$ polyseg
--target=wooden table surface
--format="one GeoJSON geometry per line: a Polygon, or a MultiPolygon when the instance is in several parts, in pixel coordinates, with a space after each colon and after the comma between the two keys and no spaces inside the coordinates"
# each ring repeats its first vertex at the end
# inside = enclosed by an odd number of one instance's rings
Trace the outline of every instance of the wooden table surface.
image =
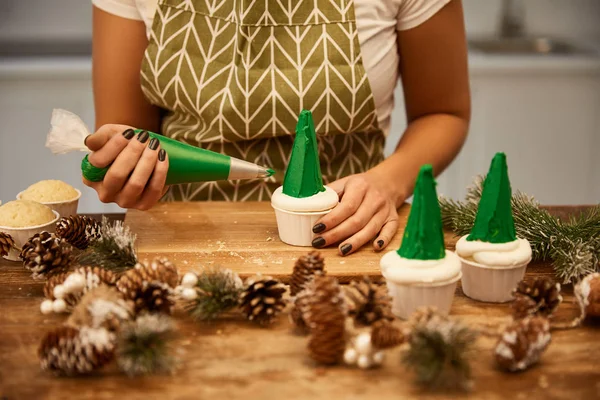
{"type": "MultiPolygon", "coordinates": [[[[156,376],[131,379],[121,375],[111,367],[85,378],[57,378],[40,370],[36,354],[37,347],[44,333],[64,322],[65,316],[44,316],[39,312],[43,283],[32,280],[21,264],[0,260],[0,399],[126,398],[191,399],[383,399],[416,398],[531,399],[600,399],[600,323],[592,321],[575,330],[554,332],[551,345],[537,366],[521,374],[505,374],[495,369],[492,352],[494,340],[484,337],[478,338],[473,356],[474,391],[470,394],[442,393],[432,394],[414,385],[410,374],[400,363],[400,348],[388,352],[382,369],[365,371],[343,367],[323,368],[314,366],[306,356],[307,338],[294,334],[285,314],[271,328],[258,328],[233,315],[211,324],[195,323],[179,310],[174,314],[181,334],[177,342],[181,351],[182,368],[173,376],[156,376]]],[[[294,258],[310,249],[294,248],[281,244],[277,237],[274,218],[267,204],[232,204],[211,203],[201,205],[164,204],[149,212],[131,212],[125,220],[139,236],[140,258],[164,255],[171,257],[182,271],[194,269],[199,265],[228,266],[246,276],[261,271],[285,279],[290,273],[294,258]]],[[[367,248],[347,258],[338,257],[334,248],[325,251],[328,272],[346,281],[363,273],[376,275],[380,255],[367,248]]],[[[509,313],[509,306],[475,302],[465,297],[459,285],[450,314],[476,325],[505,321],[509,313]]],[[[564,301],[556,315],[557,320],[570,320],[577,312],[570,287],[564,287],[564,301]]],[[[551,265],[531,264],[527,276],[552,275],[551,265]]],[[[575,207],[550,208],[563,217],[579,209],[575,207]]],[[[400,231],[392,246],[399,244],[400,231]]],[[[448,240],[448,247],[452,248],[454,240],[448,240]]]]}

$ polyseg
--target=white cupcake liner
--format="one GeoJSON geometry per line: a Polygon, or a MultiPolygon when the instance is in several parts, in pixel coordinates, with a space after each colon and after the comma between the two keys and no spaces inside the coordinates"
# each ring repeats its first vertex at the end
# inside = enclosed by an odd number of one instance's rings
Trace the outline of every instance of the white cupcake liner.
{"type": "Polygon", "coordinates": [[[465,295],[472,299],[484,302],[497,303],[501,303],[511,301],[513,297],[512,292],[523,278],[528,264],[529,260],[522,264],[507,267],[505,266],[487,266],[468,260],[459,257],[462,265],[462,272],[463,276],[461,282],[462,288],[465,295]]]}
{"type": "Polygon", "coordinates": [[[393,314],[402,319],[408,319],[419,307],[435,307],[442,315],[448,315],[450,311],[458,282],[461,277],[461,273],[458,276],[450,281],[432,284],[398,284],[387,280],[388,291],[392,299],[392,310],[393,314]]]}
{"type": "Polygon", "coordinates": [[[308,247],[312,246],[312,241],[316,236],[312,230],[315,223],[323,216],[330,212],[330,210],[315,212],[298,212],[288,211],[274,207],[278,228],[279,237],[281,241],[290,245],[297,246],[308,247]]]}
{"type": "MultiPolygon", "coordinates": [[[[53,210],[59,213],[60,217],[68,217],[77,214],[78,210],[78,204],[82,194],[80,190],[76,189],[75,190],[77,193],[77,197],[71,200],[66,201],[48,202],[38,202],[49,207],[53,210]]],[[[20,200],[23,192],[17,194],[17,199],[20,200]]]]}
{"type": "Polygon", "coordinates": [[[8,255],[3,258],[12,261],[19,261],[20,259],[19,254],[22,247],[32,236],[43,231],[54,233],[56,223],[60,217],[59,213],[57,211],[53,210],[55,217],[51,222],[37,226],[18,228],[0,226],[0,231],[11,235],[15,243],[16,249],[11,249],[8,255]]]}

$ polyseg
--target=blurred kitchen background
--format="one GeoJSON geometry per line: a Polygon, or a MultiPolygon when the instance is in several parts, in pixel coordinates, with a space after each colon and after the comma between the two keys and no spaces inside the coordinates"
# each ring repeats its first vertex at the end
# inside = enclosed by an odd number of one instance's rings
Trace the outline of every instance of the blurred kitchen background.
{"type": "MultiPolygon", "coordinates": [[[[473,115],[469,138],[459,158],[439,179],[439,193],[457,198],[462,197],[473,176],[485,172],[494,153],[501,150],[507,153],[513,187],[534,195],[542,204],[600,204],[600,0],[463,0],[470,45],[470,69],[473,105],[473,115]]],[[[0,0],[0,201],[9,201],[30,184],[43,179],[61,179],[83,190],[84,194],[80,202],[80,212],[104,212],[119,211],[119,207],[99,203],[94,192],[81,185],[79,165],[82,153],[54,157],[44,146],[52,108],[65,108],[81,116],[93,128],[94,117],[91,87],[91,1],[84,0],[0,0]]],[[[388,140],[387,153],[392,152],[405,124],[401,89],[398,89],[392,136],[388,140]]]]}

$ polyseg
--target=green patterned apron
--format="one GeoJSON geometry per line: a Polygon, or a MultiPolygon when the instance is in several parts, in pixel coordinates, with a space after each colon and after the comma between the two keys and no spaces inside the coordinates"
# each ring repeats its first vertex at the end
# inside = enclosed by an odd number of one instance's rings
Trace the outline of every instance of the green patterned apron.
{"type": "Polygon", "coordinates": [[[180,185],[171,188],[164,200],[222,200],[233,201],[268,200],[271,194],[281,183],[291,152],[294,131],[299,113],[304,109],[312,110],[318,136],[322,171],[326,183],[373,167],[383,160],[384,133],[378,127],[374,101],[362,61],[352,0],[161,0],[157,8],[148,47],[142,65],[142,89],[150,101],[166,111],[162,124],[162,134],[181,141],[275,169],[279,173],[267,180],[228,181],[180,185]]]}

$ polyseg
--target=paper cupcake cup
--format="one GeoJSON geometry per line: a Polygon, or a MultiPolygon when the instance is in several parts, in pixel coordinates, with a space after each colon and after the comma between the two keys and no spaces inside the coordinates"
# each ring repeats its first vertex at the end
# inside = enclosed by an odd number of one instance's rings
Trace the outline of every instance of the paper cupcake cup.
{"type": "MultiPolygon", "coordinates": [[[[76,189],[75,190],[77,193],[77,197],[73,199],[67,201],[47,202],[38,202],[49,207],[53,210],[59,213],[60,217],[68,217],[72,215],[76,215],[78,211],[79,200],[82,194],[80,190],[76,189]]],[[[20,200],[23,192],[21,192],[17,195],[17,199],[20,200]]]]}
{"type": "Polygon", "coordinates": [[[522,264],[514,266],[488,266],[464,259],[459,257],[462,265],[462,272],[463,276],[461,282],[462,288],[465,295],[475,300],[484,302],[499,303],[507,302],[513,299],[512,292],[523,278],[528,264],[529,260],[522,264]]]}
{"type": "Polygon", "coordinates": [[[0,226],[0,231],[11,235],[15,243],[16,249],[11,249],[8,255],[3,258],[12,261],[19,261],[20,250],[27,241],[34,235],[43,231],[54,233],[55,229],[56,223],[60,217],[59,213],[55,210],[53,210],[55,217],[53,220],[45,224],[29,227],[17,228],[0,226]]]}
{"type": "Polygon", "coordinates": [[[387,285],[389,294],[392,299],[392,310],[393,314],[402,319],[408,319],[419,307],[435,307],[441,314],[445,315],[449,314],[457,286],[457,282],[461,279],[461,273],[457,277],[451,280],[437,284],[398,284],[388,280],[387,285]]]}
{"type": "Polygon", "coordinates": [[[279,208],[274,207],[280,240],[287,244],[295,246],[308,247],[312,246],[312,241],[316,236],[312,230],[315,223],[323,216],[330,212],[330,210],[315,212],[296,212],[284,210],[279,208]]]}

